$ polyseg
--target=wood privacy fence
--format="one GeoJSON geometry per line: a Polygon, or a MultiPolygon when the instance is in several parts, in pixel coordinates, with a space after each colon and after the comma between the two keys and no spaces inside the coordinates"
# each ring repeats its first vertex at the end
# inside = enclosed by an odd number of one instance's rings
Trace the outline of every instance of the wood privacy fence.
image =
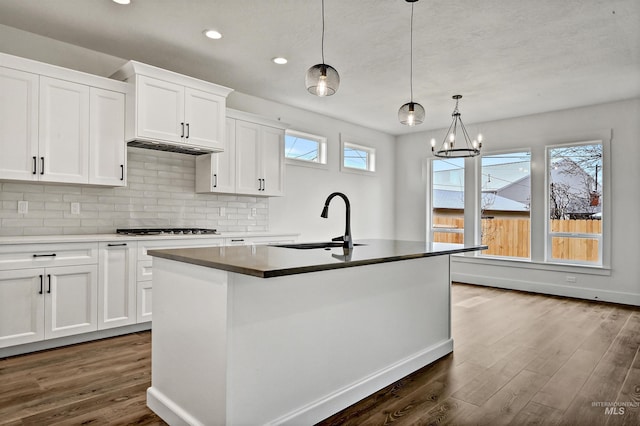
{"type": "MultiPolygon", "coordinates": [[[[482,219],[482,243],[488,245],[489,249],[481,253],[488,255],[518,257],[526,258],[530,257],[530,218],[494,218],[492,219],[482,219]]],[[[590,238],[576,238],[554,237],[552,241],[552,255],[554,259],[578,260],[594,262],[598,260],[598,240],[590,238]]],[[[602,222],[598,220],[551,220],[551,226],[552,232],[565,232],[589,234],[602,234],[602,222]]],[[[434,216],[434,227],[464,229],[464,220],[460,217],[434,216]]],[[[437,232],[434,236],[435,242],[463,243],[463,233],[437,232]]]]}

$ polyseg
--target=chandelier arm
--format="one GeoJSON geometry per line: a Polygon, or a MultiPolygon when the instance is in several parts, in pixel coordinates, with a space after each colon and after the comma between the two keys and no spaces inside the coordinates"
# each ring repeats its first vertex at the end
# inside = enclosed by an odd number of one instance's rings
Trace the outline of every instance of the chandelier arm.
{"type": "MultiPolygon", "coordinates": [[[[445,135],[442,143],[441,146],[444,146],[444,143],[447,142],[447,139],[450,133],[450,132],[456,121],[455,116],[445,135]]],[[[455,129],[454,130],[455,132],[455,129]]]]}
{"type": "Polygon", "coordinates": [[[471,140],[463,123],[461,119],[460,120],[460,124],[463,131],[463,133],[467,147],[472,148],[473,148],[471,144],[471,140]]]}

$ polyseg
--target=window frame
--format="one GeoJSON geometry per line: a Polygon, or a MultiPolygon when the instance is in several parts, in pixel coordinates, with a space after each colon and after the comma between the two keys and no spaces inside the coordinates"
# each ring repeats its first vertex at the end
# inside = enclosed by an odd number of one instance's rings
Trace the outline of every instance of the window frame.
{"type": "Polygon", "coordinates": [[[322,169],[328,169],[328,148],[327,137],[322,136],[296,130],[292,129],[287,129],[285,132],[285,150],[284,152],[285,164],[322,169]],[[318,144],[318,162],[296,158],[287,157],[286,152],[286,136],[291,136],[317,142],[318,144]]]}
{"type": "Polygon", "coordinates": [[[358,143],[355,143],[341,138],[340,157],[340,170],[343,172],[367,175],[374,175],[376,172],[376,148],[358,143]],[[344,152],[346,148],[363,151],[367,152],[367,160],[366,169],[351,167],[345,165],[345,157],[344,152]]]}
{"type": "Polygon", "coordinates": [[[483,169],[482,162],[483,158],[512,154],[529,154],[529,176],[530,180],[529,191],[529,245],[528,250],[529,256],[525,257],[511,256],[491,254],[487,254],[482,251],[477,252],[477,256],[483,258],[523,261],[531,261],[533,247],[532,234],[533,218],[532,214],[533,190],[532,160],[533,156],[532,152],[530,148],[525,147],[523,148],[517,148],[486,153],[484,153],[479,157],[478,170],[479,179],[476,186],[480,196],[480,210],[479,217],[475,219],[478,223],[477,225],[479,234],[478,239],[481,245],[483,244],[482,235],[483,228],[482,221],[483,212],[482,205],[482,184],[483,180],[482,173],[483,169]]]}
{"type": "Polygon", "coordinates": [[[434,161],[444,161],[442,158],[434,157],[429,159],[427,169],[428,181],[427,208],[427,219],[428,223],[427,227],[428,233],[427,241],[435,241],[435,235],[439,233],[442,234],[462,234],[463,244],[465,240],[465,230],[467,227],[466,206],[467,208],[467,190],[466,186],[467,176],[467,162],[462,158],[463,182],[463,207],[462,211],[463,223],[463,228],[435,227],[433,222],[434,218],[433,206],[434,200],[433,192],[434,190],[434,161]]]}
{"type": "Polygon", "coordinates": [[[605,235],[607,226],[606,221],[608,207],[607,206],[607,201],[610,197],[610,188],[607,162],[608,154],[608,144],[606,140],[601,139],[548,145],[545,146],[545,239],[544,250],[544,262],[550,264],[595,267],[604,267],[605,249],[606,240],[605,235]],[[550,205],[550,183],[551,162],[550,153],[552,149],[601,144],[602,156],[602,175],[603,183],[601,184],[602,192],[601,196],[603,200],[601,208],[601,234],[568,232],[554,232],[551,230],[550,205]],[[598,245],[598,259],[594,261],[563,259],[554,259],[552,250],[553,246],[553,238],[560,238],[589,239],[596,240],[598,245]]]}

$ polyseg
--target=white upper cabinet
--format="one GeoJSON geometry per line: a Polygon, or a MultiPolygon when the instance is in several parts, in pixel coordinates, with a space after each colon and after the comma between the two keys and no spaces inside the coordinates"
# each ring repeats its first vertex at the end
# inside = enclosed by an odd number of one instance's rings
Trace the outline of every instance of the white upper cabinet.
{"type": "Polygon", "coordinates": [[[137,136],[154,140],[177,142],[183,142],[185,133],[184,124],[184,86],[144,76],[138,76],[136,93],[137,107],[137,136]]]}
{"type": "Polygon", "coordinates": [[[225,126],[226,138],[226,145],[224,151],[211,154],[198,156],[196,159],[196,192],[201,193],[213,192],[214,193],[236,193],[235,168],[235,120],[227,118],[225,126]]]}
{"type": "Polygon", "coordinates": [[[124,83],[9,55],[0,53],[0,175],[0,179],[121,186],[125,184],[126,165],[125,160],[124,119],[125,97],[128,86],[124,83]]]}
{"type": "Polygon", "coordinates": [[[268,196],[284,196],[284,129],[276,128],[259,124],[237,120],[236,125],[236,180],[238,193],[268,196]]]}
{"type": "Polygon", "coordinates": [[[39,75],[13,69],[0,67],[0,153],[0,179],[33,180],[39,179],[35,171],[38,154],[38,109],[39,75]]]}
{"type": "Polygon", "coordinates": [[[91,87],[90,93],[90,116],[89,183],[114,186],[126,186],[126,146],[124,142],[125,94],[91,87]]]}
{"type": "Polygon", "coordinates": [[[152,144],[159,149],[197,154],[201,152],[218,152],[224,150],[226,98],[232,89],[134,61],[130,61],[114,74],[112,78],[129,82],[131,87],[130,92],[135,95],[128,102],[126,133],[126,139],[135,146],[152,144]]]}
{"type": "Polygon", "coordinates": [[[263,118],[249,113],[228,109],[229,116],[226,121],[227,137],[227,146],[224,153],[216,153],[205,156],[199,156],[196,160],[196,192],[232,193],[262,196],[284,196],[284,140],[285,124],[263,118]]]}
{"type": "Polygon", "coordinates": [[[39,172],[41,181],[75,183],[89,183],[89,86],[46,77],[40,77],[39,134],[39,172]]]}

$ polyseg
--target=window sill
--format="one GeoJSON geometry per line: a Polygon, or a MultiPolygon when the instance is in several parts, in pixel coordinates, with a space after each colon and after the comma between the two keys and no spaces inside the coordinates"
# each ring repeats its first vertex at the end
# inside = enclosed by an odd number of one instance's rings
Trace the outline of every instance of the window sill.
{"type": "Polygon", "coordinates": [[[535,261],[529,259],[501,258],[478,256],[470,256],[463,254],[452,255],[452,262],[457,263],[461,263],[480,264],[493,266],[519,268],[572,273],[576,273],[592,275],[607,276],[611,276],[611,268],[603,266],[579,265],[573,265],[535,261]]]}
{"type": "Polygon", "coordinates": [[[285,163],[286,165],[290,165],[302,167],[313,168],[323,170],[328,170],[328,164],[324,163],[319,163],[308,161],[297,160],[285,157],[285,163]]]}

